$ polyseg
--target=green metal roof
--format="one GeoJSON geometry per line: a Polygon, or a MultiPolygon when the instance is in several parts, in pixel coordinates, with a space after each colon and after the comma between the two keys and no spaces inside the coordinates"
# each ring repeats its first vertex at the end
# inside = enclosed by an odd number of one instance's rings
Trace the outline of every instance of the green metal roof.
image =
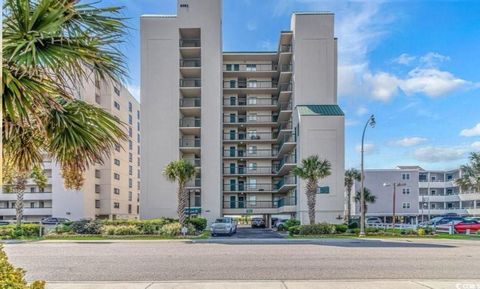
{"type": "Polygon", "coordinates": [[[313,115],[320,116],[344,116],[344,114],[340,107],[337,105],[298,105],[297,108],[300,115],[305,116],[313,115]]]}

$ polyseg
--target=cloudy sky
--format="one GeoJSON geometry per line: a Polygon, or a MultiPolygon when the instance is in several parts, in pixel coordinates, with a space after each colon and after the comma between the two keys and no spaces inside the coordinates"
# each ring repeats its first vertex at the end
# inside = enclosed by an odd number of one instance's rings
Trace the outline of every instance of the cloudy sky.
{"type": "MultiPolygon", "coordinates": [[[[446,169],[453,168],[467,161],[468,153],[472,151],[480,151],[480,24],[480,1],[372,1],[256,0],[224,0],[223,33],[225,51],[253,50],[276,50],[280,30],[289,30],[291,12],[297,11],[333,11],[335,15],[335,34],[338,38],[339,48],[339,102],[346,115],[346,167],[359,167],[359,145],[363,126],[370,114],[375,114],[377,126],[367,132],[367,148],[366,168],[389,168],[399,165],[410,165],[417,164],[429,169],[446,169]]],[[[175,14],[177,0],[154,0],[118,1],[108,0],[103,4],[125,5],[124,15],[129,18],[130,31],[123,48],[129,60],[130,78],[130,88],[134,94],[139,95],[139,15],[144,14],[175,14]]]]}

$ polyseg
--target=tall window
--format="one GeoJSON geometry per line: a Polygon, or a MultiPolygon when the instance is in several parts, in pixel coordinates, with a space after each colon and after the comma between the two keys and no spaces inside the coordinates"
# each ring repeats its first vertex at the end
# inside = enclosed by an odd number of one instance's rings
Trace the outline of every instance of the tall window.
{"type": "Polygon", "coordinates": [[[132,116],[130,113],[128,117],[129,120],[128,121],[131,126],[133,122],[133,120],[132,116]]]}
{"type": "Polygon", "coordinates": [[[100,200],[95,200],[95,208],[100,208],[100,200]]]}
{"type": "Polygon", "coordinates": [[[118,202],[114,202],[113,206],[115,209],[119,209],[120,207],[120,203],[118,202]]]}
{"type": "Polygon", "coordinates": [[[120,189],[118,188],[114,188],[114,194],[119,195],[120,193],[120,189]]]}
{"type": "Polygon", "coordinates": [[[257,69],[257,65],[255,64],[247,64],[246,67],[246,71],[256,71],[257,69]]]}
{"type": "Polygon", "coordinates": [[[114,159],[114,164],[118,166],[120,166],[120,160],[116,159],[114,159]]]}
{"type": "Polygon", "coordinates": [[[118,110],[120,110],[120,104],[118,102],[114,101],[114,107],[118,110]]]}
{"type": "Polygon", "coordinates": [[[200,207],[201,205],[201,196],[200,192],[195,192],[194,206],[196,207],[200,207]]]}
{"type": "Polygon", "coordinates": [[[128,193],[128,200],[131,201],[132,201],[132,197],[133,199],[132,194],[132,193],[130,190],[128,193]]]}
{"type": "Polygon", "coordinates": [[[116,180],[120,180],[120,175],[118,173],[114,173],[114,179],[116,180]]]}
{"type": "Polygon", "coordinates": [[[132,112],[133,108],[132,104],[130,101],[128,105],[129,107],[129,112],[132,112]]]}
{"type": "Polygon", "coordinates": [[[118,96],[120,96],[120,89],[116,87],[114,87],[114,93],[118,96]]]}

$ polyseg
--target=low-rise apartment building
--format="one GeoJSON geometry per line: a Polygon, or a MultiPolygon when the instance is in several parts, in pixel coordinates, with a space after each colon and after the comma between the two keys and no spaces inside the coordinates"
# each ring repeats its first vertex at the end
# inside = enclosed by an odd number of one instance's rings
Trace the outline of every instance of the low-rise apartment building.
{"type": "Polygon", "coordinates": [[[337,104],[337,42],[334,36],[334,15],[330,13],[296,13],[292,15],[290,31],[281,31],[277,51],[222,52],[222,0],[178,0],[177,15],[145,15],[141,17],[142,125],[142,173],[141,218],[176,217],[177,198],[175,184],[168,181],[161,174],[168,162],[181,158],[191,161],[197,168],[197,175],[187,185],[190,195],[189,212],[207,217],[210,221],[225,215],[237,216],[241,215],[262,216],[268,221],[273,215],[294,216],[304,222],[308,220],[305,182],[292,174],[291,169],[309,155],[317,155],[332,162],[332,174],[320,182],[317,205],[317,217],[319,221],[338,222],[342,220],[344,196],[343,184],[344,164],[344,114],[337,104]]]}
{"type": "MultiPolygon", "coordinates": [[[[395,214],[399,219],[400,222],[412,223],[424,221],[428,220],[436,216],[452,213],[468,216],[476,216],[480,215],[480,192],[469,192],[463,191],[455,182],[461,175],[461,169],[447,170],[426,170],[418,166],[399,166],[394,169],[373,169],[365,170],[365,187],[369,189],[376,197],[376,202],[372,204],[368,204],[367,216],[374,216],[379,217],[387,222],[391,222],[393,213],[393,183],[397,184],[395,197],[395,214]]],[[[355,210],[354,214],[359,214],[359,205],[353,199],[354,194],[352,194],[352,206],[355,210]]],[[[355,192],[360,190],[360,185],[357,181],[353,190],[355,192]]]]}
{"type": "MultiPolygon", "coordinates": [[[[75,88],[75,97],[103,108],[117,117],[124,123],[128,139],[115,148],[109,159],[105,159],[103,165],[94,165],[84,174],[85,180],[83,188],[79,190],[65,190],[63,179],[59,168],[53,161],[46,159],[43,163],[43,168],[48,180],[47,186],[43,189],[38,188],[33,181],[29,179],[24,198],[24,220],[29,221],[37,221],[49,216],[67,218],[71,220],[101,218],[137,218],[139,211],[140,177],[140,104],[125,87],[114,81],[88,81],[75,88]]],[[[1,192],[0,197],[0,219],[10,220],[15,218],[15,210],[16,194],[1,192]]]]}

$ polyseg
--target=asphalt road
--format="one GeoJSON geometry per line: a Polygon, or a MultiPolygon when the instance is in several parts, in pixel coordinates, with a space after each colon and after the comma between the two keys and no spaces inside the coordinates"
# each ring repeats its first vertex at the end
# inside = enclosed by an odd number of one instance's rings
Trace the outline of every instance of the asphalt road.
{"type": "Polygon", "coordinates": [[[38,242],[18,244],[7,244],[5,248],[10,260],[16,265],[27,269],[27,279],[43,279],[49,281],[126,281],[199,280],[312,280],[354,279],[470,279],[480,277],[480,241],[467,241],[425,240],[412,242],[404,240],[398,241],[355,240],[343,239],[333,240],[307,241],[303,244],[293,244],[284,239],[258,240],[248,244],[225,243],[220,239],[213,239],[206,243],[194,243],[173,241],[89,242],[38,242]]]}

